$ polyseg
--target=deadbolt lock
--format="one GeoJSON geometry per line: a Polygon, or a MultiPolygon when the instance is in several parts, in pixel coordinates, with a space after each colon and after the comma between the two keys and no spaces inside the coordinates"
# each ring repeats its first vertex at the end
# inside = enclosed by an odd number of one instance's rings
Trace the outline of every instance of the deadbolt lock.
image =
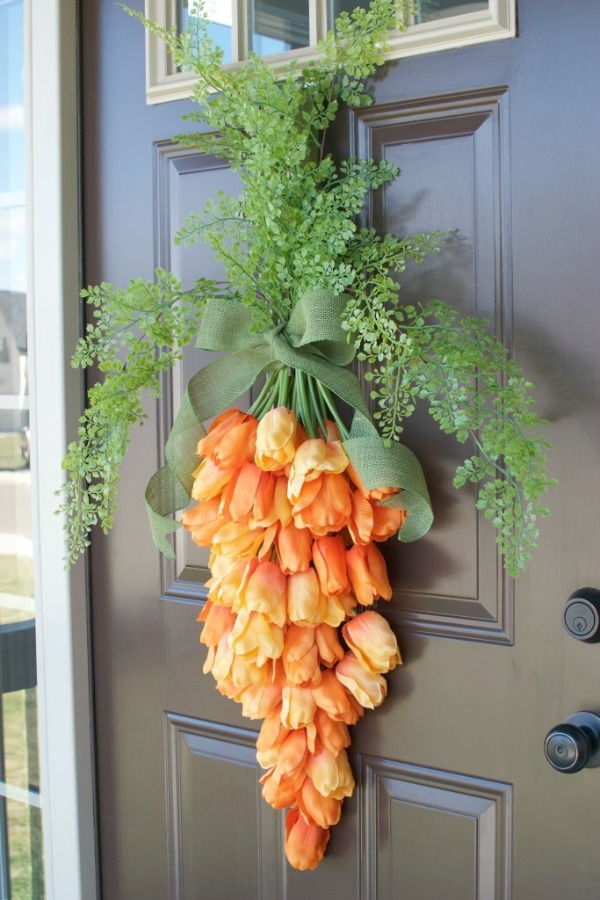
{"type": "Polygon", "coordinates": [[[583,642],[595,643],[600,641],[600,590],[587,587],[575,591],[569,598],[565,606],[563,614],[563,624],[570,635],[583,642]]]}

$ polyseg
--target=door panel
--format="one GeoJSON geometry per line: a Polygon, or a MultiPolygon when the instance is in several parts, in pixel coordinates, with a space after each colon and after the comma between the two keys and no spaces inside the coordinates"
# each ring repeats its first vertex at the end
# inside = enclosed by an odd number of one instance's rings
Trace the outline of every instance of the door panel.
{"type": "MultiPolygon", "coordinates": [[[[595,45],[600,9],[593,0],[582,0],[570,20],[564,3],[520,0],[518,39],[391,63],[374,83],[375,104],[342,120],[331,149],[388,159],[402,168],[401,178],[372,199],[365,218],[379,229],[399,234],[449,227],[458,231],[439,255],[404,274],[405,300],[440,298],[487,319],[537,386],[538,410],[550,420],[551,469],[561,482],[550,498],[552,519],[542,522],[540,544],[529,570],[516,583],[503,574],[491,526],[475,514],[473,492],[452,490],[451,474],[464,455],[422,412],[408,424],[405,441],[418,453],[430,484],[436,517],[431,534],[415,545],[386,545],[395,598],[383,609],[398,634],[406,665],[390,674],[388,701],[353,729],[352,762],[359,786],[333,833],[326,858],[315,873],[297,873],[284,864],[281,818],[261,801],[252,738],[259,724],[242,719],[238,706],[220,696],[203,670],[196,618],[205,596],[206,555],[179,534],[174,564],[158,560],[145,519],[143,495],[188,379],[209,356],[191,349],[168,383],[160,405],[148,404],[149,421],[134,434],[123,475],[117,519],[111,537],[94,539],[92,561],[100,837],[104,897],[110,900],[137,898],[303,900],[343,896],[349,900],[538,900],[591,900],[597,896],[600,774],[590,769],[568,779],[549,768],[542,755],[545,732],[579,709],[600,709],[597,674],[600,649],[569,638],[559,624],[563,603],[577,586],[598,584],[599,410],[600,263],[593,242],[598,231],[598,59],[595,45]]],[[[138,26],[110,4],[92,0],[83,6],[84,147],[86,281],[124,281],[161,265],[173,269],[188,286],[196,277],[218,275],[207,248],[175,249],[171,239],[186,214],[217,189],[236,190],[236,177],[219,161],[183,150],[169,141],[189,103],[144,106],[143,39],[138,26]]]]}

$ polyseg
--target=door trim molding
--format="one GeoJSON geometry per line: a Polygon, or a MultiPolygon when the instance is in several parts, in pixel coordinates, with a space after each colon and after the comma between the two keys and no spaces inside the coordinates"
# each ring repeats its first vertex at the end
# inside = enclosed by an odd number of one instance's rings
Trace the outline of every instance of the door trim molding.
{"type": "Polygon", "coordinates": [[[69,438],[75,436],[82,403],[82,381],[69,363],[80,329],[79,294],[80,284],[78,4],[77,0],[31,0],[25,3],[27,130],[27,182],[28,262],[27,311],[31,394],[32,498],[35,576],[39,722],[46,893],[48,900],[95,900],[98,896],[98,870],[96,861],[95,786],[92,731],[93,717],[90,670],[89,614],[84,560],[68,572],[64,567],[65,543],[62,518],[53,515],[58,503],[54,493],[61,480],[61,463],[69,438]]]}

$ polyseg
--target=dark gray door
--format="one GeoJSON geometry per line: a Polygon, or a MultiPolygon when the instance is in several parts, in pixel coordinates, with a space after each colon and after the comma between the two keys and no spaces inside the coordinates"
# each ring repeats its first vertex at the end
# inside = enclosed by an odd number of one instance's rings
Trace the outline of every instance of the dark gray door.
{"type": "MultiPolygon", "coordinates": [[[[528,572],[516,583],[504,576],[491,528],[475,514],[472,495],[452,491],[451,475],[461,453],[423,418],[412,423],[406,441],[419,453],[432,489],[437,524],[425,541],[389,551],[396,591],[388,616],[398,634],[407,665],[390,676],[390,698],[354,729],[353,760],[359,787],[333,834],[326,859],[316,872],[302,874],[285,867],[280,818],[259,799],[252,727],[203,674],[196,619],[202,601],[205,558],[182,539],[174,566],[160,562],[146,526],[143,493],[185,382],[202,360],[191,352],[144,428],[135,434],[123,475],[120,509],[112,535],[93,542],[92,575],[100,840],[104,897],[109,900],[286,898],[404,900],[593,900],[600,884],[600,772],[590,769],[569,777],[557,773],[544,761],[543,740],[548,729],[579,709],[600,709],[600,645],[585,645],[566,635],[560,622],[564,601],[578,586],[600,586],[598,554],[600,327],[598,228],[599,62],[600,6],[593,0],[570,4],[552,0],[519,0],[519,38],[391,63],[375,84],[376,105],[348,119],[341,138],[362,155],[384,156],[401,166],[403,176],[370,209],[371,220],[380,229],[399,233],[454,226],[462,237],[405,279],[407,297],[438,297],[489,318],[538,389],[539,411],[550,420],[551,471],[561,482],[549,498],[553,516],[541,525],[540,545],[528,572]]],[[[185,214],[218,188],[235,188],[235,177],[213,159],[184,153],[169,142],[186,102],[147,108],[144,95],[144,40],[140,28],[110,2],[88,0],[83,6],[85,237],[86,280],[124,282],[135,274],[150,277],[155,264],[171,265],[186,281],[215,269],[204,249],[175,253],[170,239],[185,214]]]]}

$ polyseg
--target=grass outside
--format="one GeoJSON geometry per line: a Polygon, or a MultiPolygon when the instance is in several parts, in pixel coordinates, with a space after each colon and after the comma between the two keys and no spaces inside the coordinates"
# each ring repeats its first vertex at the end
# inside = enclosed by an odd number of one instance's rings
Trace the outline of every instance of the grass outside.
{"type": "Polygon", "coordinates": [[[0,436],[0,470],[11,470],[24,468],[25,464],[21,450],[21,439],[19,433],[2,433],[0,436]]]}

